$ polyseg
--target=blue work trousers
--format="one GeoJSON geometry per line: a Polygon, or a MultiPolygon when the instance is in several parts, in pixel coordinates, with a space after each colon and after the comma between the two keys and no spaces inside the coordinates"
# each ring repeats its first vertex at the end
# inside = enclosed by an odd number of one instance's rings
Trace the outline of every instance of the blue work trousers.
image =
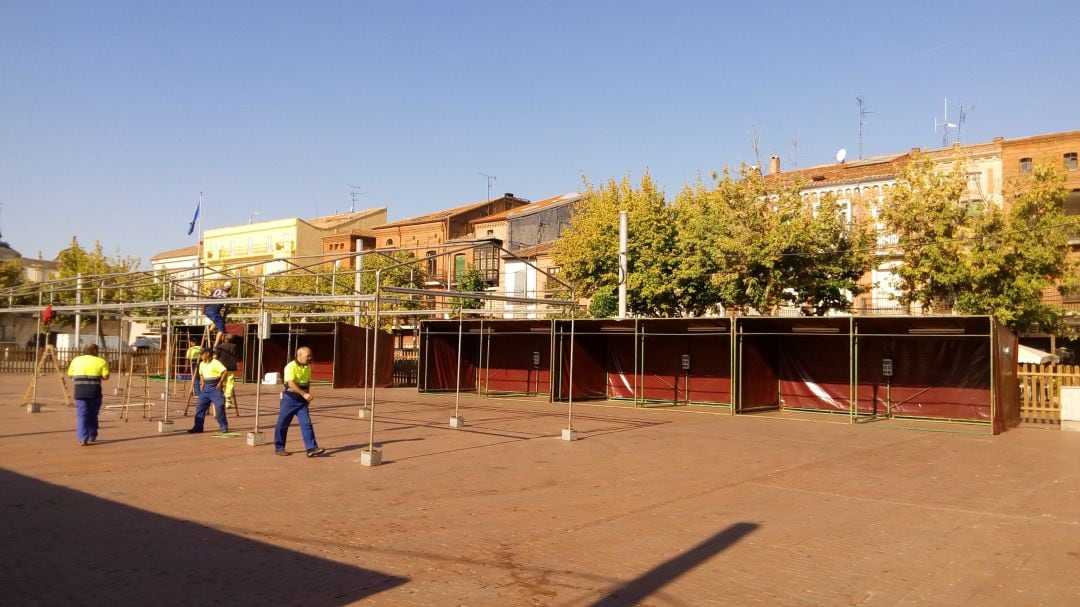
{"type": "Polygon", "coordinates": [[[198,393],[198,398],[193,427],[194,430],[201,431],[204,429],[204,420],[208,409],[211,403],[215,405],[216,413],[216,417],[219,427],[219,431],[224,432],[228,432],[228,425],[225,412],[225,399],[223,394],[218,388],[218,384],[216,381],[212,383],[208,381],[203,383],[198,393]]]}
{"type": "Polygon", "coordinates": [[[96,441],[98,433],[99,423],[99,414],[102,404],[102,397],[88,399],[75,399],[76,415],[76,428],[77,438],[80,443],[84,441],[96,441]]]}
{"type": "Polygon", "coordinates": [[[282,452],[285,448],[287,433],[294,416],[298,419],[305,449],[310,450],[318,447],[309,413],[308,402],[300,396],[291,392],[283,392],[281,396],[279,417],[275,428],[274,439],[275,449],[282,452]]]}
{"type": "Polygon", "coordinates": [[[204,316],[205,316],[212,321],[218,333],[222,333],[226,332],[225,320],[221,312],[221,305],[208,305],[205,307],[204,316]]]}

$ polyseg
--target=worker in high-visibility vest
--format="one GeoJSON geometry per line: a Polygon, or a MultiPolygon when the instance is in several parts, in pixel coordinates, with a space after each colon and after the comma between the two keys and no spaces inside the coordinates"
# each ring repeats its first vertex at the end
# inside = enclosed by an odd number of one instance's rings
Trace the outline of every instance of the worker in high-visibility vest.
{"type": "Polygon", "coordinates": [[[84,446],[97,441],[99,425],[99,414],[103,401],[101,383],[109,378],[109,368],[106,360],[98,356],[99,350],[97,344],[89,344],[83,349],[84,354],[73,359],[69,365],[68,374],[74,380],[74,395],[76,411],[76,432],[79,443],[84,446]]]}
{"type": "Polygon", "coordinates": [[[294,417],[298,419],[307,457],[316,457],[325,453],[325,449],[318,446],[311,421],[308,404],[314,399],[310,391],[312,353],[309,347],[300,347],[296,352],[295,360],[287,364],[284,370],[284,389],[281,395],[279,417],[275,427],[274,441],[276,455],[287,456],[291,454],[285,448],[288,429],[294,417]]]}
{"type": "Polygon", "coordinates": [[[201,346],[193,340],[189,340],[189,346],[186,352],[185,357],[189,366],[189,372],[191,375],[193,382],[193,386],[198,383],[194,381],[198,369],[198,365],[201,357],[201,346]]]}
{"type": "Polygon", "coordinates": [[[222,375],[227,372],[223,364],[214,358],[213,352],[208,349],[202,351],[198,370],[199,380],[199,386],[198,399],[193,426],[187,433],[203,433],[205,415],[211,403],[215,405],[217,421],[219,425],[218,433],[228,433],[228,425],[225,412],[225,402],[222,383],[222,375]]]}

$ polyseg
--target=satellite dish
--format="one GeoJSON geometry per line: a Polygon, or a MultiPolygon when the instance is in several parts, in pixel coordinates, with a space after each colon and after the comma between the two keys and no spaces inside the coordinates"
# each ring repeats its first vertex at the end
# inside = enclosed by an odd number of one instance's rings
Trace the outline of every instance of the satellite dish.
{"type": "Polygon", "coordinates": [[[837,152],[835,156],[837,163],[843,163],[846,158],[847,154],[847,150],[844,148],[840,148],[837,152]]]}

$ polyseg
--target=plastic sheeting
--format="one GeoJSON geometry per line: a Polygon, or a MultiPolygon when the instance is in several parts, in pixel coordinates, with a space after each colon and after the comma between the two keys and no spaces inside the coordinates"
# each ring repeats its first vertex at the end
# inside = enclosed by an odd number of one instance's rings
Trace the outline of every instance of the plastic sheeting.
{"type": "MultiPolygon", "coordinates": [[[[312,381],[331,382],[334,388],[350,388],[368,386],[371,370],[364,360],[369,355],[377,365],[376,382],[377,387],[387,387],[393,384],[393,336],[381,331],[378,341],[378,356],[372,356],[373,331],[342,323],[276,323],[271,325],[271,336],[263,342],[263,370],[280,372],[293,357],[298,347],[311,347],[313,359],[312,364],[312,381]]],[[[245,347],[245,359],[251,371],[246,374],[246,381],[260,381],[257,376],[258,348],[257,326],[251,325],[246,332],[245,347]]]]}

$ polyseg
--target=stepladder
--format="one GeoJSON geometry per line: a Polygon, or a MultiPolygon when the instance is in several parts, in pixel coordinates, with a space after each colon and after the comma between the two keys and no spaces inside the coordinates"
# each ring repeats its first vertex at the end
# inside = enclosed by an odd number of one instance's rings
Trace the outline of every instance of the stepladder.
{"type": "MultiPolygon", "coordinates": [[[[234,389],[231,390],[227,389],[226,384],[218,384],[225,395],[225,405],[226,411],[232,409],[235,415],[238,417],[242,416],[238,406],[234,389]]],[[[194,389],[189,389],[183,415],[186,416],[189,414],[190,408],[193,398],[197,401],[198,397],[198,391],[194,389]]],[[[216,405],[211,404],[208,413],[213,416],[216,411],[215,409],[216,405]]]]}
{"type": "Polygon", "coordinates": [[[149,353],[138,353],[131,356],[127,371],[123,404],[119,406],[121,410],[121,418],[126,422],[129,417],[129,411],[132,406],[141,407],[143,419],[148,418],[155,403],[151,401],[150,390],[149,353]]]}
{"type": "MultiPolygon", "coordinates": [[[[191,396],[197,396],[194,391],[196,383],[195,380],[198,372],[199,358],[189,359],[185,350],[184,360],[189,376],[185,382],[178,381],[174,383],[172,396],[178,396],[179,390],[186,389],[188,401],[185,407],[185,412],[190,405],[191,396]]],[[[201,336],[199,345],[200,351],[213,350],[213,344],[216,338],[216,334],[214,326],[212,322],[208,322],[201,336]]]]}
{"type": "Polygon", "coordinates": [[[74,405],[67,382],[67,377],[59,362],[55,346],[47,344],[38,360],[30,383],[22,399],[21,406],[25,406],[34,403],[38,386],[38,380],[43,374],[47,363],[52,366],[61,386],[64,404],[70,407],[74,405]]]}

